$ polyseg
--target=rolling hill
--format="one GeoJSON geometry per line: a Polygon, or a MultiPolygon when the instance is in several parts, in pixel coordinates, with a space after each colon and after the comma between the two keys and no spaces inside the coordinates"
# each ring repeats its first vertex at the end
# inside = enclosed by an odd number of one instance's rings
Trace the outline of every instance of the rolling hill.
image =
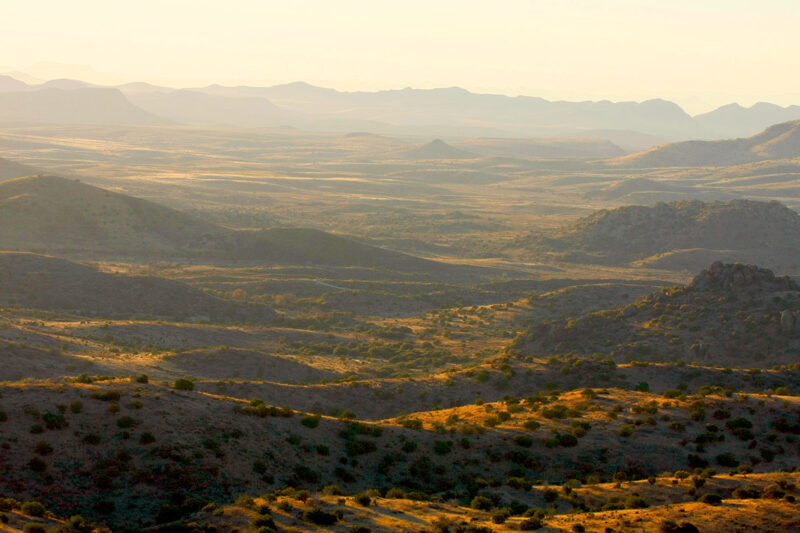
{"type": "Polygon", "coordinates": [[[0,180],[8,179],[26,176],[34,174],[37,171],[31,167],[8,159],[0,158],[0,180]]]}
{"type": "Polygon", "coordinates": [[[728,202],[711,202],[691,201],[655,204],[650,206],[627,206],[611,210],[601,210],[547,236],[534,236],[513,245],[523,247],[540,256],[561,260],[619,265],[639,261],[671,269],[697,269],[698,260],[707,266],[709,259],[755,262],[786,273],[796,272],[800,267],[800,215],[778,202],[765,202],[746,200],[732,200],[728,202]]]}
{"type": "Polygon", "coordinates": [[[718,141],[688,141],[658,146],[645,151],[610,160],[610,164],[633,167],[679,167],[702,166],[722,166],[737,165],[772,159],[786,159],[800,157],[800,121],[792,121],[773,125],[760,133],[751,137],[718,141]]]}
{"type": "Polygon", "coordinates": [[[79,87],[70,89],[56,88],[44,88],[33,90],[14,92],[0,92],[0,122],[17,123],[60,124],[157,124],[166,122],[132,104],[119,90],[110,88],[79,87]]]}
{"type": "Polygon", "coordinates": [[[769,270],[750,265],[714,263],[696,276],[690,285],[667,288],[638,299],[630,305],[551,322],[540,322],[512,342],[511,352],[541,356],[569,353],[576,355],[607,357],[619,362],[642,361],[672,361],[699,362],[705,365],[765,367],[796,362],[800,346],[800,286],[788,277],[777,277],[769,270]]]}
{"type": "Polygon", "coordinates": [[[200,219],[157,204],[59,177],[39,175],[0,182],[0,250],[26,251],[57,254],[75,257],[133,257],[138,259],[175,258],[231,263],[241,262],[304,265],[353,266],[409,272],[452,273],[463,269],[364,244],[347,238],[312,229],[298,228],[276,228],[257,231],[238,231],[211,224],[200,219]]]}
{"type": "Polygon", "coordinates": [[[0,306],[11,306],[58,311],[70,311],[80,314],[112,318],[137,316],[186,319],[193,317],[207,317],[224,321],[246,319],[263,321],[274,317],[275,313],[263,305],[248,305],[221,300],[183,283],[162,278],[103,273],[93,268],[59,258],[27,253],[0,252],[0,306]]]}

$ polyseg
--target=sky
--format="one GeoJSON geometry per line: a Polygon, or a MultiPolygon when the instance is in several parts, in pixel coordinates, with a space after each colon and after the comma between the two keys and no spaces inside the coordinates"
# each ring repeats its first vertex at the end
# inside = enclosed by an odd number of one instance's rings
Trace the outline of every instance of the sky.
{"type": "Polygon", "coordinates": [[[280,0],[0,0],[0,72],[21,71],[38,78],[75,77],[101,84],[143,81],[175,87],[191,87],[218,83],[226,85],[271,85],[299,80],[347,91],[460,86],[475,92],[532,95],[557,100],[623,100],[672,99],[694,115],[734,101],[747,106],[762,100],[785,105],[800,103],[800,0],[280,0]]]}

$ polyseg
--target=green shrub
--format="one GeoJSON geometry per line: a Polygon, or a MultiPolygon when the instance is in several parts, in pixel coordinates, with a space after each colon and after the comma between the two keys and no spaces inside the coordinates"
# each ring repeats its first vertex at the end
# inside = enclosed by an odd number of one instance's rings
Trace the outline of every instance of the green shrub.
{"type": "Polygon", "coordinates": [[[533,439],[526,435],[519,434],[514,436],[513,442],[519,446],[527,448],[531,447],[533,443],[533,439]]]}
{"type": "Polygon", "coordinates": [[[77,414],[81,412],[83,408],[83,405],[81,401],[76,400],[70,403],[69,408],[73,413],[77,414]]]}
{"type": "Polygon", "coordinates": [[[309,428],[316,428],[319,424],[321,417],[320,415],[307,415],[301,419],[301,424],[309,428]]]}
{"type": "Polygon", "coordinates": [[[706,493],[700,497],[698,501],[710,505],[720,505],[722,502],[722,498],[718,494],[710,493],[706,493]]]}
{"type": "Polygon", "coordinates": [[[318,508],[313,508],[303,512],[302,516],[303,520],[319,525],[334,525],[338,520],[338,516],[334,513],[328,512],[318,508]]]}
{"type": "Polygon", "coordinates": [[[481,495],[476,495],[470,503],[470,508],[483,511],[489,511],[493,506],[492,500],[485,496],[481,495]]]}
{"type": "Polygon", "coordinates": [[[21,510],[22,513],[33,517],[43,517],[46,511],[46,510],[43,504],[37,501],[30,501],[23,504],[22,503],[21,510]]]}
{"type": "Polygon", "coordinates": [[[519,525],[521,531],[531,531],[541,529],[543,525],[542,519],[537,517],[533,517],[522,520],[519,525]]]}
{"type": "Polygon", "coordinates": [[[149,379],[148,375],[144,374],[142,374],[132,378],[132,381],[138,383],[148,383],[149,379]]]}
{"type": "Polygon", "coordinates": [[[190,391],[194,389],[194,383],[192,380],[185,378],[178,378],[173,384],[173,389],[179,390],[190,391]]]}
{"type": "Polygon", "coordinates": [[[434,447],[434,452],[439,455],[444,455],[450,453],[453,447],[453,441],[436,441],[434,447]]]}
{"type": "Polygon", "coordinates": [[[369,495],[365,493],[360,493],[354,497],[354,501],[358,504],[362,506],[369,506],[372,502],[372,501],[369,495]]]}

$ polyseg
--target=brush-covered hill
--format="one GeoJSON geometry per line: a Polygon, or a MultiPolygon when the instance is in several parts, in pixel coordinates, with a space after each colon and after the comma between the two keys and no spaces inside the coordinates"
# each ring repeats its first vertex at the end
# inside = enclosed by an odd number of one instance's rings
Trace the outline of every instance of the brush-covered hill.
{"type": "Polygon", "coordinates": [[[0,182],[0,250],[26,251],[81,257],[175,258],[232,263],[265,263],[305,265],[356,266],[408,272],[452,272],[463,269],[380,248],[317,230],[300,228],[277,228],[258,231],[239,231],[215,225],[200,219],[155,203],[106,190],[72,180],[51,176],[33,176],[0,182]]]}
{"type": "Polygon", "coordinates": [[[610,160],[610,164],[634,167],[680,167],[703,166],[728,166],[773,159],[786,159],[800,157],[800,121],[796,120],[774,125],[760,133],[751,137],[718,141],[688,141],[658,146],[645,151],[610,160]]]}
{"type": "Polygon", "coordinates": [[[620,265],[638,261],[649,266],[678,270],[698,270],[713,260],[739,261],[756,263],[787,273],[797,272],[800,267],[800,215],[778,202],[765,202],[745,200],[732,200],[728,202],[712,202],[690,201],[656,204],[648,206],[626,206],[611,210],[601,210],[547,236],[532,236],[518,243],[514,246],[530,250],[539,256],[559,260],[620,265]]]}
{"type": "Polygon", "coordinates": [[[233,320],[242,319],[263,321],[274,317],[275,313],[265,306],[229,302],[213,297],[198,289],[177,281],[147,276],[133,276],[105,273],[90,267],[62,259],[28,253],[0,252],[0,306],[11,306],[58,311],[68,311],[96,316],[110,317],[146,317],[179,318],[206,317],[210,319],[233,320]]]}
{"type": "Polygon", "coordinates": [[[629,305],[556,321],[538,323],[512,342],[510,349],[517,353],[542,356],[569,353],[588,356],[599,354],[617,361],[676,361],[699,362],[705,365],[766,367],[795,363],[800,353],[800,286],[788,277],[777,277],[769,270],[749,265],[715,263],[696,276],[690,285],[664,289],[641,298],[629,305]]]}

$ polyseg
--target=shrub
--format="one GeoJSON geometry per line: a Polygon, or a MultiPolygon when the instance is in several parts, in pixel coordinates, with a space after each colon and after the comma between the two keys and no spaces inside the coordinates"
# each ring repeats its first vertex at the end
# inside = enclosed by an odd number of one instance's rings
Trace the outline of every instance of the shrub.
{"type": "Polygon", "coordinates": [[[699,533],[698,528],[692,524],[688,522],[683,522],[679,524],[674,521],[670,520],[666,520],[660,523],[659,530],[660,533],[699,533]]]}
{"type": "Polygon", "coordinates": [[[97,391],[93,392],[91,396],[94,399],[105,401],[113,401],[115,402],[120,400],[121,396],[120,392],[115,390],[103,391],[105,392],[97,391]]]}
{"type": "Polygon", "coordinates": [[[435,453],[439,455],[444,455],[450,453],[453,447],[453,441],[436,441],[434,448],[435,453]]]}
{"type": "Polygon", "coordinates": [[[44,472],[47,468],[47,464],[41,459],[37,457],[33,457],[27,464],[27,467],[34,472],[44,472]]]}
{"type": "Polygon", "coordinates": [[[100,443],[101,439],[99,435],[91,433],[84,436],[83,441],[86,444],[92,445],[96,445],[100,443]]]}
{"type": "Polygon", "coordinates": [[[50,455],[53,451],[53,447],[48,443],[44,441],[39,441],[34,449],[35,453],[42,455],[50,455]]]}
{"type": "Polygon", "coordinates": [[[149,379],[148,375],[144,374],[142,374],[132,378],[132,381],[138,383],[148,383],[149,379]]]}
{"type": "Polygon", "coordinates": [[[531,517],[533,518],[528,518],[522,521],[519,526],[521,531],[531,531],[540,529],[543,527],[543,523],[541,519],[537,517],[531,517]]]}
{"type": "Polygon", "coordinates": [[[546,502],[550,503],[554,502],[557,498],[558,497],[558,493],[555,489],[551,488],[547,488],[543,490],[543,497],[546,502]]]}
{"type": "Polygon", "coordinates": [[[309,428],[316,428],[319,424],[321,417],[320,415],[307,415],[301,419],[301,424],[309,428]]]}
{"type": "Polygon", "coordinates": [[[628,425],[624,425],[620,427],[619,431],[619,435],[623,437],[628,437],[632,435],[634,430],[632,426],[628,425]]]}
{"type": "Polygon", "coordinates": [[[718,505],[722,503],[722,498],[718,494],[710,493],[706,493],[700,497],[698,501],[710,505],[718,505]]]}
{"type": "Polygon", "coordinates": [[[402,426],[408,429],[412,429],[419,430],[423,428],[423,424],[421,420],[412,418],[407,418],[399,421],[402,426]]]}
{"type": "Polygon", "coordinates": [[[523,425],[524,428],[529,430],[532,431],[538,430],[541,426],[541,425],[537,420],[533,419],[529,419],[524,422],[523,425]]]}
{"type": "Polygon", "coordinates": [[[736,467],[739,463],[731,453],[722,453],[717,455],[715,459],[717,463],[721,466],[728,467],[736,467]]]}
{"type": "Polygon", "coordinates": [[[83,405],[81,401],[76,400],[70,403],[69,408],[73,413],[77,414],[81,412],[83,408],[83,405]]]}
{"type": "Polygon", "coordinates": [[[152,433],[148,432],[144,432],[140,435],[139,442],[140,444],[145,445],[153,443],[156,439],[154,435],[152,433]]]}
{"type": "Polygon", "coordinates": [[[277,527],[272,517],[268,514],[263,514],[252,519],[251,525],[256,528],[269,528],[269,530],[276,531],[277,527]]]}
{"type": "Polygon", "coordinates": [[[640,509],[647,508],[649,505],[646,500],[637,494],[630,494],[625,500],[625,507],[629,509],[640,509]]]}
{"type": "Polygon", "coordinates": [[[369,495],[365,493],[360,493],[354,497],[354,501],[358,504],[362,506],[369,506],[372,502],[372,501],[369,495]]]}
{"type": "Polygon", "coordinates": [[[318,508],[313,508],[303,512],[302,516],[303,520],[319,525],[333,525],[338,521],[338,517],[335,513],[328,512],[318,508]]]}
{"type": "Polygon", "coordinates": [[[124,416],[119,418],[116,422],[117,426],[122,429],[131,428],[138,424],[136,420],[129,416],[124,416]]]}
{"type": "Polygon", "coordinates": [[[179,390],[190,391],[194,389],[194,383],[192,380],[185,378],[178,378],[173,384],[173,389],[179,390]]]}
{"type": "Polygon", "coordinates": [[[23,533],[47,533],[46,527],[42,524],[33,522],[28,522],[30,523],[25,524],[23,528],[23,533]]]}
{"type": "Polygon", "coordinates": [[[513,442],[519,446],[527,448],[531,447],[533,443],[533,439],[526,435],[519,434],[514,436],[513,442]]]}
{"type": "Polygon", "coordinates": [[[485,496],[481,495],[476,495],[470,503],[470,507],[477,510],[485,511],[489,511],[493,506],[492,500],[485,496]]]}
{"type": "Polygon", "coordinates": [[[43,504],[37,501],[30,501],[23,504],[22,503],[21,510],[22,513],[33,517],[40,517],[44,516],[46,510],[43,504]]]}

